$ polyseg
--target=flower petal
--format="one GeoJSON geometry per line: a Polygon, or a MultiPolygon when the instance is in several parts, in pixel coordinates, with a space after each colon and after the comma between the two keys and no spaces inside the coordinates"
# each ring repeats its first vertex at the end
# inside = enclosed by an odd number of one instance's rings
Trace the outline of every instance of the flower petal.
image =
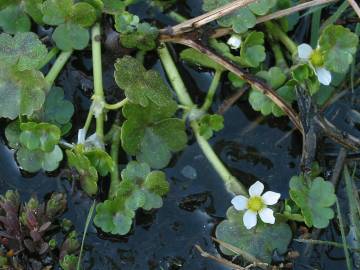
{"type": "Polygon", "coordinates": [[[265,192],[262,196],[262,198],[265,204],[268,205],[273,205],[277,203],[281,195],[282,194],[278,193],[272,191],[269,191],[265,192]]]}
{"type": "Polygon", "coordinates": [[[240,47],[242,40],[241,42],[241,37],[237,35],[233,35],[228,39],[227,44],[233,49],[237,49],[240,47]]]}
{"type": "Polygon", "coordinates": [[[247,210],[244,214],[243,217],[243,221],[246,228],[249,229],[253,228],[257,223],[257,213],[251,210],[247,210]]]}
{"type": "Polygon", "coordinates": [[[235,196],[231,201],[231,202],[236,210],[240,211],[243,210],[247,209],[248,198],[244,197],[246,196],[239,195],[237,196],[235,196]]]}
{"type": "Polygon", "coordinates": [[[249,195],[252,196],[260,196],[262,193],[264,189],[264,185],[259,181],[256,181],[251,187],[250,185],[249,191],[249,195]]]}
{"type": "Polygon", "coordinates": [[[332,77],[330,71],[324,68],[316,68],[316,74],[318,79],[321,84],[325,85],[329,85],[331,81],[332,77]]]}
{"type": "Polygon", "coordinates": [[[264,223],[268,223],[273,224],[275,223],[275,218],[273,212],[273,210],[269,208],[265,208],[263,209],[258,212],[261,219],[264,223]]]}
{"type": "Polygon", "coordinates": [[[311,54],[313,51],[312,47],[308,44],[304,43],[298,46],[298,54],[299,58],[300,58],[304,60],[308,60],[309,59],[311,54]]]}

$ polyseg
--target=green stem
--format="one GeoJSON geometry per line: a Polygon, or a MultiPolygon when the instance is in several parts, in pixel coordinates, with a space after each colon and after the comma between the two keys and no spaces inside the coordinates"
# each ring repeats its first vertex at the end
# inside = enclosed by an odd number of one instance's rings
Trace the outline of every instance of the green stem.
{"type": "Polygon", "coordinates": [[[47,82],[49,89],[51,88],[55,80],[58,76],[64,66],[71,55],[73,51],[64,51],[60,53],[60,54],[53,65],[48,73],[45,78],[46,83],[47,82]]]}
{"type": "Polygon", "coordinates": [[[334,23],[338,20],[348,7],[349,6],[349,2],[348,1],[344,1],[337,9],[335,13],[333,14],[324,22],[323,23],[320,29],[321,32],[326,26],[327,26],[334,23]]]}
{"type": "Polygon", "coordinates": [[[285,59],[284,55],[279,44],[275,42],[271,42],[271,47],[274,54],[274,55],[276,66],[280,67],[282,70],[286,71],[288,70],[288,66],[285,59]]]}
{"type": "Polygon", "coordinates": [[[86,135],[91,123],[93,116],[93,112],[91,108],[92,107],[90,107],[85,123],[83,129],[84,129],[85,137],[86,139],[86,135]]]}
{"type": "Polygon", "coordinates": [[[270,21],[264,22],[267,29],[273,37],[279,40],[290,52],[293,55],[297,53],[297,46],[295,42],[290,38],[288,36],[277,24],[270,21]]]}
{"type": "Polygon", "coordinates": [[[311,38],[310,45],[314,48],[316,48],[318,41],[320,29],[320,25],[322,8],[317,9],[312,15],[311,30],[311,38]]]}
{"type": "MultiPolygon", "coordinates": [[[[102,69],[101,46],[101,39],[100,24],[96,23],[92,29],[92,52],[93,68],[94,90],[94,94],[98,102],[104,102],[103,84],[102,77],[102,69]]],[[[102,111],[96,118],[96,134],[102,141],[104,137],[104,115],[102,111]]]]}
{"type": "Polygon", "coordinates": [[[139,50],[136,54],[136,58],[139,62],[144,63],[144,58],[146,53],[147,52],[143,50],[139,50]]]}
{"type": "MultiPolygon", "coordinates": [[[[195,134],[198,143],[202,150],[204,154],[217,172],[225,184],[228,191],[237,194],[247,194],[245,187],[233,176],[231,174],[227,169],[206,140],[199,134],[198,126],[196,121],[192,121],[191,126],[195,134]]],[[[181,77],[171,56],[165,44],[162,44],[158,49],[158,53],[164,67],[166,73],[169,78],[170,82],[178,97],[181,104],[188,107],[194,106],[181,77]]]]}
{"type": "Polygon", "coordinates": [[[121,139],[120,134],[121,136],[121,129],[119,126],[115,125],[112,127],[114,128],[112,136],[111,155],[112,159],[114,163],[114,168],[112,172],[111,173],[111,180],[109,192],[109,198],[111,198],[115,197],[120,183],[119,173],[118,166],[118,161],[119,151],[121,139]]]}
{"type": "Polygon", "coordinates": [[[216,70],[216,71],[210,86],[204,103],[201,108],[204,112],[207,112],[213,102],[213,98],[218,87],[220,82],[221,76],[223,72],[223,70],[216,70]]]}
{"type": "Polygon", "coordinates": [[[179,23],[181,23],[187,20],[187,18],[186,18],[180,14],[174,11],[169,11],[171,12],[167,13],[168,16],[176,22],[179,23]]]}
{"type": "Polygon", "coordinates": [[[126,98],[121,101],[114,104],[109,104],[105,103],[104,108],[108,109],[109,110],[115,110],[119,109],[125,105],[129,100],[126,98]]]}
{"type": "Polygon", "coordinates": [[[41,69],[46,65],[56,56],[59,51],[60,50],[56,47],[55,47],[50,50],[45,58],[39,66],[38,69],[41,69]]]}

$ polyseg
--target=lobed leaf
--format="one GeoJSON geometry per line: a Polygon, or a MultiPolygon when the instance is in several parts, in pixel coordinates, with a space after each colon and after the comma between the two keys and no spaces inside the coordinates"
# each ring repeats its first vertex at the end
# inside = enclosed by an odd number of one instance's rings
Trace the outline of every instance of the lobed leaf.
{"type": "Polygon", "coordinates": [[[26,32],[30,31],[31,26],[31,22],[29,18],[21,8],[20,6],[16,5],[9,5],[9,6],[2,10],[0,10],[0,26],[3,30],[5,32],[10,34],[14,34],[18,32],[26,32]]]}
{"type": "Polygon", "coordinates": [[[77,24],[71,23],[65,23],[67,24],[62,24],[57,27],[54,32],[52,36],[53,39],[59,49],[65,51],[69,51],[73,49],[78,50],[82,50],[88,45],[90,37],[88,30],[84,28],[77,24]]]}
{"type": "Polygon", "coordinates": [[[214,131],[219,131],[224,128],[224,119],[222,115],[216,114],[211,115],[207,114],[201,118],[199,122],[199,127],[200,135],[204,137],[206,140],[210,139],[213,135],[214,131]]]}

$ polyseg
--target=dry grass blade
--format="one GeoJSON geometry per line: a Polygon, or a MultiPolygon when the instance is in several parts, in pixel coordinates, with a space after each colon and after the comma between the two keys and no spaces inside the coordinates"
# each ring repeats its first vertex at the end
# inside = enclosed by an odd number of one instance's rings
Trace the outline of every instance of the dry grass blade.
{"type": "Polygon", "coordinates": [[[237,0],[230,3],[213,10],[204,14],[186,21],[175,26],[170,28],[171,29],[166,28],[161,30],[161,33],[168,34],[173,36],[188,32],[205,25],[208,23],[227,15],[239,8],[243,7],[257,0],[237,0]]]}
{"type": "Polygon", "coordinates": [[[352,7],[360,19],[360,8],[358,4],[353,0],[348,0],[349,3],[352,7]]]}
{"type": "Polygon", "coordinates": [[[211,259],[219,263],[232,268],[232,269],[239,270],[244,270],[246,269],[229,261],[220,257],[215,256],[203,250],[199,245],[195,245],[195,247],[200,253],[200,254],[202,257],[211,259]]]}

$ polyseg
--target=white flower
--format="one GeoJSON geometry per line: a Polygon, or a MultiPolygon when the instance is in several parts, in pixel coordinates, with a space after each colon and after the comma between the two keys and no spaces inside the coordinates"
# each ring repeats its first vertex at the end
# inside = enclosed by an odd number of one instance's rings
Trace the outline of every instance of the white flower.
{"type": "Polygon", "coordinates": [[[304,43],[298,46],[298,55],[301,60],[306,61],[308,62],[313,69],[320,83],[324,85],[329,85],[331,81],[332,77],[330,71],[326,70],[324,66],[324,61],[323,57],[321,53],[318,49],[313,50],[311,46],[305,43],[304,43]]]}
{"type": "Polygon", "coordinates": [[[227,44],[233,49],[238,49],[240,46],[242,42],[241,37],[238,35],[233,35],[228,39],[227,44]]]}
{"type": "Polygon", "coordinates": [[[269,191],[266,192],[262,195],[264,189],[264,185],[258,181],[249,188],[249,192],[250,198],[240,195],[234,197],[231,202],[236,210],[241,211],[246,210],[243,216],[243,221],[246,228],[250,229],[257,225],[257,213],[263,222],[273,224],[275,223],[275,218],[273,212],[274,211],[266,206],[273,205],[277,203],[280,197],[280,193],[269,191]]]}

